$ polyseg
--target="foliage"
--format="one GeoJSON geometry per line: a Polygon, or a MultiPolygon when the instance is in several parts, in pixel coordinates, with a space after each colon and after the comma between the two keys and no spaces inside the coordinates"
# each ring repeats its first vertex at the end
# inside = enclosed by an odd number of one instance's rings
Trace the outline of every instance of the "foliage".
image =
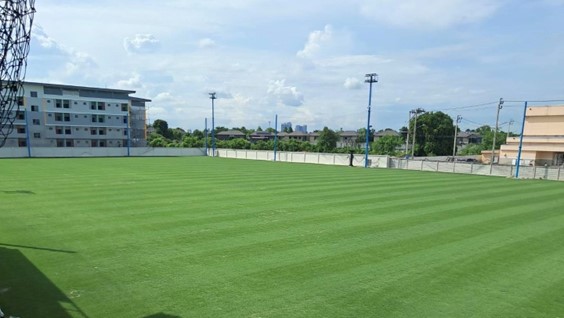
{"type": "MultiPolygon", "coordinates": [[[[440,156],[452,154],[453,141],[454,137],[454,126],[452,118],[446,114],[440,111],[438,112],[430,112],[417,116],[416,142],[414,146],[416,156],[440,156]]],[[[415,117],[410,121],[411,131],[414,131],[415,117]]]]}
{"type": "Polygon", "coordinates": [[[321,152],[331,152],[336,148],[339,137],[338,133],[332,130],[325,126],[321,132],[319,132],[319,137],[317,143],[317,147],[320,153],[321,152]]]}
{"type": "Polygon", "coordinates": [[[397,148],[401,146],[403,143],[402,137],[390,135],[386,135],[377,139],[372,145],[373,153],[381,155],[385,155],[396,156],[398,152],[397,148]]]}

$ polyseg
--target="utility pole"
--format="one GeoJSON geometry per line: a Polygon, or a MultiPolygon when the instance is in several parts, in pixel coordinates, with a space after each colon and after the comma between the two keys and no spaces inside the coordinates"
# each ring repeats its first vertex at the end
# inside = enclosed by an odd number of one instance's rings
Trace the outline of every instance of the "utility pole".
{"type": "Polygon", "coordinates": [[[407,125],[407,129],[406,144],[405,152],[406,156],[408,155],[409,151],[409,146],[410,128],[410,124],[411,116],[413,112],[414,111],[409,111],[409,113],[407,125]]]}
{"type": "Polygon", "coordinates": [[[490,176],[492,173],[493,169],[493,165],[495,157],[495,152],[496,138],[499,126],[499,115],[504,103],[503,98],[500,98],[497,108],[496,123],[493,139],[492,145],[492,149],[490,167],[490,176]]]}
{"type": "Polygon", "coordinates": [[[274,136],[274,157],[273,161],[276,161],[277,153],[278,134],[277,130],[278,124],[278,116],[276,113],[275,118],[274,136]]]}
{"type": "Polygon", "coordinates": [[[456,155],[457,141],[458,124],[459,124],[462,119],[462,116],[458,115],[457,116],[455,126],[454,136],[453,153],[453,160],[456,155]]]}
{"type": "Polygon", "coordinates": [[[368,166],[369,143],[369,137],[371,125],[370,124],[371,109],[372,89],[372,84],[378,82],[378,75],[375,73],[365,74],[365,82],[370,84],[369,85],[369,96],[368,107],[367,112],[368,110],[367,122],[366,135],[365,156],[365,168],[369,167],[368,166]]]}
{"type": "Polygon", "coordinates": [[[417,122],[418,114],[426,112],[421,108],[417,108],[417,109],[411,111],[413,112],[415,116],[413,134],[412,148],[412,152],[411,157],[413,158],[414,156],[415,148],[416,130],[417,126],[417,122]]]}
{"type": "Polygon", "coordinates": [[[211,101],[212,109],[212,125],[211,129],[212,135],[212,157],[215,157],[215,150],[216,146],[215,139],[215,132],[214,113],[214,101],[216,98],[216,93],[214,92],[210,93],[209,93],[211,101]]]}

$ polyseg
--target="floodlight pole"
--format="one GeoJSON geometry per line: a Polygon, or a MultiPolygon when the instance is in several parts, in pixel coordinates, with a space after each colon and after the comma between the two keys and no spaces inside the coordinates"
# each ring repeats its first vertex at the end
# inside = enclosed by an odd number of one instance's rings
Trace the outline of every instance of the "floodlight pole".
{"type": "Polygon", "coordinates": [[[453,161],[456,154],[457,139],[458,125],[462,119],[462,116],[458,115],[457,116],[455,124],[454,138],[453,151],[453,161]]]}
{"type": "Polygon", "coordinates": [[[521,132],[519,143],[517,159],[516,164],[516,171],[515,178],[519,178],[520,166],[522,151],[523,140],[525,124],[526,115],[528,104],[527,100],[524,104],[523,119],[522,121],[521,132]]]}
{"type": "Polygon", "coordinates": [[[214,92],[210,93],[209,93],[211,101],[212,109],[212,126],[211,130],[212,134],[212,157],[215,157],[215,150],[216,146],[215,139],[215,132],[214,113],[214,101],[216,98],[216,93],[214,92]]]}
{"type": "Polygon", "coordinates": [[[369,85],[369,97],[368,106],[367,113],[368,111],[367,120],[366,136],[365,155],[365,168],[369,167],[368,166],[369,143],[369,137],[371,125],[370,124],[371,110],[372,88],[372,84],[378,82],[378,74],[375,73],[365,74],[365,82],[370,84],[369,85]]]}
{"type": "Polygon", "coordinates": [[[493,169],[493,165],[495,157],[495,152],[496,138],[499,126],[499,115],[504,103],[503,98],[500,98],[497,108],[496,123],[493,139],[492,145],[492,149],[490,167],[490,176],[492,173],[493,169]]]}

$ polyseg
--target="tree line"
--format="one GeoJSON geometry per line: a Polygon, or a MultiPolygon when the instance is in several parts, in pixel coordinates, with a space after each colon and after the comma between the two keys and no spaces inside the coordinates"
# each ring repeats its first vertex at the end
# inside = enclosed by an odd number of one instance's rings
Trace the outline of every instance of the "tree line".
{"type": "MultiPolygon", "coordinates": [[[[439,156],[452,155],[455,126],[451,117],[439,111],[440,112],[428,112],[418,116],[414,150],[415,156],[439,156]]],[[[337,147],[341,131],[336,131],[325,127],[321,130],[317,131],[318,137],[315,144],[306,141],[278,139],[276,145],[278,150],[285,151],[336,153],[365,153],[366,128],[357,129],[357,138],[352,145],[337,147]]],[[[211,132],[208,132],[207,139],[205,131],[198,130],[186,131],[180,128],[169,128],[166,121],[157,118],[152,125],[152,131],[148,138],[148,145],[152,147],[174,147],[203,148],[207,144],[210,148],[212,144],[211,132]]],[[[369,154],[397,156],[406,155],[404,146],[409,128],[403,126],[399,131],[399,135],[385,135],[374,140],[374,130],[370,129],[369,140],[369,154]]],[[[237,130],[243,133],[245,137],[226,140],[215,138],[216,148],[262,150],[273,150],[276,142],[272,139],[250,142],[250,135],[264,130],[260,126],[256,129],[248,129],[244,127],[233,127],[232,130],[237,130]]],[[[466,130],[470,132],[476,132],[482,136],[481,143],[469,145],[457,153],[460,155],[473,155],[480,154],[482,150],[491,150],[494,132],[492,128],[486,125],[474,130],[466,130]]],[[[507,133],[498,130],[496,142],[496,150],[506,141],[507,133]]],[[[214,129],[215,135],[229,129],[221,126],[214,129]]],[[[415,120],[413,118],[409,123],[410,134],[414,131],[415,120]]],[[[268,128],[263,131],[274,133],[274,128],[268,128]]],[[[413,136],[411,134],[409,142],[411,146],[413,136]]],[[[286,133],[292,130],[285,130],[286,133]]]]}

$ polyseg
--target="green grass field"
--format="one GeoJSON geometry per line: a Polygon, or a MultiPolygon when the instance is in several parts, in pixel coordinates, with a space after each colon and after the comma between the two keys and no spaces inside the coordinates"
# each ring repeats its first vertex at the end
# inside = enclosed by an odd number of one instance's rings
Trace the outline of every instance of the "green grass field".
{"type": "Polygon", "coordinates": [[[564,183],[383,169],[368,169],[194,157],[190,158],[0,159],[0,306],[5,313],[24,318],[43,317],[375,317],[564,317],[564,183]]]}

